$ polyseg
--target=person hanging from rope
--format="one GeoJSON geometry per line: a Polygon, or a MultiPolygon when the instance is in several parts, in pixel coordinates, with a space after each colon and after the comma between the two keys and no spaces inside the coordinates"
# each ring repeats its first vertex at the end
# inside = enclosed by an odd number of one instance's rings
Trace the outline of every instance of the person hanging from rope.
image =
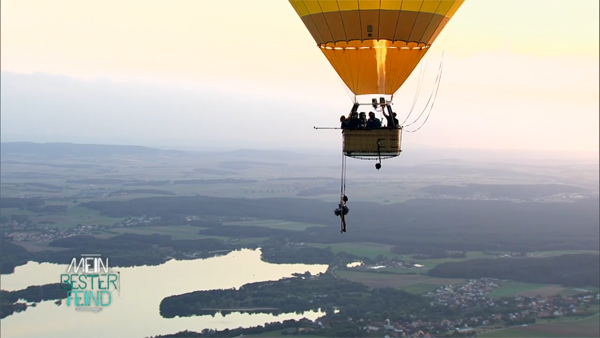
{"type": "Polygon", "coordinates": [[[334,210],[335,215],[340,217],[341,219],[341,231],[339,232],[343,233],[346,232],[346,225],[345,216],[349,213],[349,209],[346,205],[348,199],[346,195],[343,195],[337,209],[334,210]]]}

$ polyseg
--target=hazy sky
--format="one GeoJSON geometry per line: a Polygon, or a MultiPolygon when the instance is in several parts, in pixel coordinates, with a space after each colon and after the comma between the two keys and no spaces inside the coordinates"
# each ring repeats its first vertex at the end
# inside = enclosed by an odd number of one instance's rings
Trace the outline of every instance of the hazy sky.
{"type": "MultiPolygon", "coordinates": [[[[278,148],[287,146],[341,148],[339,131],[314,131],[313,126],[337,126],[339,116],[348,112],[352,102],[346,90],[287,0],[156,1],[152,0],[55,1],[1,0],[1,141],[60,141],[175,146],[241,147],[256,146],[278,148]]],[[[404,133],[403,150],[417,145],[432,146],[506,149],[574,150],[599,151],[599,0],[467,0],[435,43],[422,63],[427,65],[423,87],[412,116],[419,116],[431,92],[444,49],[444,71],[439,93],[427,124],[418,133],[404,133]]],[[[421,65],[395,96],[395,108],[403,120],[412,105],[421,65]]]]}

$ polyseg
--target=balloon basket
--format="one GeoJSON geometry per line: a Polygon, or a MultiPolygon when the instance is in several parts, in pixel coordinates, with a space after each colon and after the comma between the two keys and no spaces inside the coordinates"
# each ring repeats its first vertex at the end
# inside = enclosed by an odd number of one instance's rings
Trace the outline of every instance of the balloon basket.
{"type": "Polygon", "coordinates": [[[359,159],[375,160],[379,158],[384,159],[392,158],[400,155],[401,151],[401,128],[382,128],[378,129],[362,130],[343,129],[343,153],[347,156],[359,159]]]}

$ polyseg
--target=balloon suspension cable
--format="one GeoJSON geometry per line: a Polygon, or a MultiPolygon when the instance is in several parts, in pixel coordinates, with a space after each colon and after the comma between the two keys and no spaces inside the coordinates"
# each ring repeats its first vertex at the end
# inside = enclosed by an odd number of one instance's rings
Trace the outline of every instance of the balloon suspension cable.
{"type": "Polygon", "coordinates": [[[356,96],[346,84],[338,75],[337,77],[345,91],[348,96],[353,103],[355,103],[357,102],[357,98],[356,96]]]}
{"type": "MultiPolygon", "coordinates": [[[[431,106],[425,119],[421,125],[417,128],[413,130],[405,130],[406,132],[413,133],[421,129],[429,119],[430,115],[435,103],[439,89],[443,72],[444,59],[445,49],[445,43],[444,48],[442,54],[440,64],[434,85],[435,87],[430,96],[423,110],[419,116],[412,122],[403,127],[408,127],[416,123],[423,115],[427,109],[431,102],[431,106]]],[[[447,34],[446,39],[447,41],[447,34]]]]}
{"type": "Polygon", "coordinates": [[[417,128],[413,130],[409,130],[405,129],[406,132],[413,133],[421,129],[429,119],[430,115],[435,103],[439,89],[440,84],[443,71],[443,60],[442,60],[436,80],[436,87],[432,92],[423,110],[419,116],[412,122],[403,127],[409,127],[413,125],[418,121],[419,121],[427,109],[431,102],[431,105],[423,123],[417,128]]]}
{"type": "Polygon", "coordinates": [[[422,86],[427,66],[427,60],[425,60],[425,61],[422,65],[421,63],[419,78],[417,85],[417,87],[411,108],[405,119],[400,125],[404,125],[410,117],[413,111],[421,91],[422,86]]]}

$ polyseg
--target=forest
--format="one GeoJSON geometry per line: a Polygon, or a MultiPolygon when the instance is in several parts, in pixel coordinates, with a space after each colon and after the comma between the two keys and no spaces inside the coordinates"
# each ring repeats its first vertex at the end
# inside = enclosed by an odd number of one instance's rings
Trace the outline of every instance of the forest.
{"type": "Polygon", "coordinates": [[[423,311],[434,316],[443,314],[443,308],[435,308],[423,297],[392,288],[371,289],[363,284],[342,279],[329,274],[322,274],[318,276],[289,278],[274,282],[260,282],[247,284],[238,289],[199,291],[167,297],[160,303],[160,312],[163,317],[170,318],[177,316],[181,317],[220,312],[224,314],[235,311],[262,313],[279,313],[315,310],[321,309],[332,316],[335,308],[340,308],[343,316],[368,318],[374,316],[382,320],[381,316],[390,316],[396,318],[408,317],[412,313],[423,311]]]}
{"type": "Polygon", "coordinates": [[[8,274],[13,272],[15,267],[26,264],[33,257],[31,253],[21,246],[15,244],[3,238],[0,242],[0,250],[1,254],[0,267],[0,274],[8,274]]]}
{"type": "Polygon", "coordinates": [[[30,286],[25,289],[16,291],[10,291],[0,290],[0,318],[4,318],[16,312],[26,311],[27,307],[27,304],[19,302],[20,298],[31,303],[38,303],[42,301],[65,299],[70,288],[68,284],[61,287],[61,283],[55,283],[38,286],[30,286]]]}
{"type": "Polygon", "coordinates": [[[291,319],[280,322],[265,323],[265,325],[260,325],[252,327],[220,330],[205,329],[201,332],[187,331],[182,331],[177,333],[164,335],[158,335],[150,338],[179,338],[214,337],[239,337],[243,335],[254,335],[263,333],[278,334],[273,336],[280,336],[297,335],[302,336],[318,330],[318,335],[325,337],[364,337],[369,336],[368,332],[351,323],[346,323],[340,320],[336,322],[335,328],[323,329],[313,322],[306,319],[295,320],[291,319]]]}
{"type": "Polygon", "coordinates": [[[284,236],[295,242],[334,243],[355,241],[380,243],[396,246],[395,252],[400,254],[427,253],[422,250],[469,251],[482,251],[487,250],[521,252],[560,250],[596,250],[600,245],[600,230],[598,226],[598,198],[592,198],[570,203],[516,203],[501,201],[477,201],[417,199],[398,204],[386,205],[367,202],[349,204],[350,212],[347,219],[350,236],[339,236],[339,220],[333,214],[334,205],[316,200],[296,198],[269,198],[253,199],[200,196],[183,197],[155,197],[134,199],[127,201],[98,201],[80,204],[104,215],[116,217],[143,216],[180,217],[184,215],[246,217],[302,222],[326,226],[316,226],[297,231],[247,226],[224,226],[201,230],[200,234],[204,235],[252,238],[275,236],[284,236]]]}
{"type": "Polygon", "coordinates": [[[334,260],[334,255],[331,250],[315,247],[299,246],[291,244],[283,237],[277,236],[279,237],[272,237],[262,243],[261,246],[262,255],[261,259],[266,262],[279,264],[288,263],[296,263],[300,262],[304,264],[329,264],[334,260]]]}
{"type": "Polygon", "coordinates": [[[1,265],[2,273],[12,273],[15,267],[26,263],[30,260],[40,262],[45,262],[61,264],[67,264],[74,257],[78,256],[82,253],[99,253],[111,258],[111,265],[124,267],[148,265],[158,265],[167,261],[170,257],[182,260],[186,259],[203,258],[214,256],[212,251],[233,250],[244,248],[256,248],[256,244],[231,244],[221,240],[208,238],[204,239],[174,240],[168,235],[140,235],[127,233],[104,239],[91,236],[73,236],[52,241],[48,245],[52,247],[65,248],[69,250],[29,252],[24,248],[4,239],[1,244],[2,260],[1,265]]]}
{"type": "Polygon", "coordinates": [[[493,259],[476,259],[459,262],[448,262],[440,264],[428,271],[428,275],[435,277],[454,278],[467,278],[472,279],[486,277],[534,283],[555,284],[571,287],[600,287],[600,256],[596,254],[571,254],[552,257],[501,258],[493,259]]]}

